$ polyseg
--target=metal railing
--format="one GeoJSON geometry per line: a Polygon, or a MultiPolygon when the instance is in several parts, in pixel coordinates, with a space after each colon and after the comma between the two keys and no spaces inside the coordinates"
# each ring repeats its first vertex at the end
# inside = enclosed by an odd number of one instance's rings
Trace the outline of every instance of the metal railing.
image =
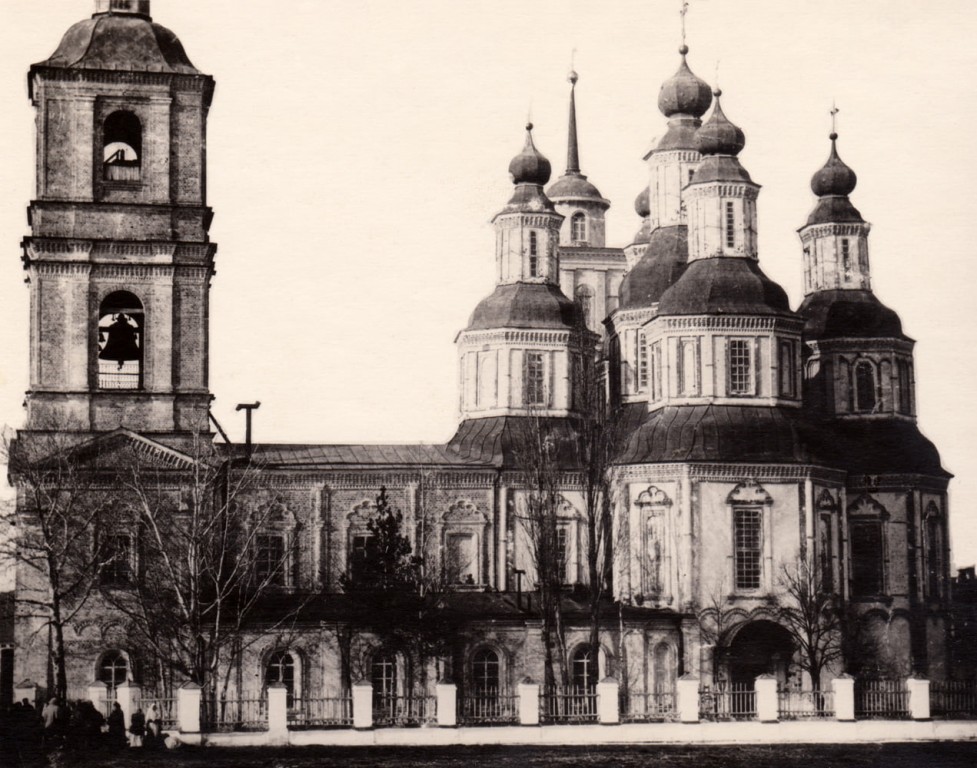
{"type": "Polygon", "coordinates": [[[210,700],[205,697],[201,701],[204,728],[209,731],[265,730],[268,726],[267,707],[266,698],[262,697],[210,700]]]}
{"type": "Polygon", "coordinates": [[[497,724],[511,724],[519,721],[519,697],[515,694],[489,689],[466,694],[459,699],[459,719],[461,723],[474,725],[497,724]]]}
{"type": "Polygon", "coordinates": [[[288,711],[287,720],[289,728],[352,727],[353,723],[352,697],[348,696],[295,699],[288,711]]]}
{"type": "Polygon", "coordinates": [[[854,689],[854,706],[856,718],[894,718],[907,717],[909,713],[909,696],[904,680],[864,680],[856,679],[854,689]]]}
{"type": "Polygon", "coordinates": [[[708,720],[742,720],[755,718],[757,713],[756,702],[756,694],[752,683],[724,683],[718,683],[715,688],[705,688],[700,690],[699,695],[700,718],[708,720]]]}
{"type": "Polygon", "coordinates": [[[833,717],[835,713],[833,691],[782,689],[778,691],[778,717],[783,720],[827,718],[833,717]]]}
{"type": "Polygon", "coordinates": [[[633,693],[621,697],[621,721],[626,722],[656,722],[672,720],[676,718],[676,698],[674,690],[669,691],[633,693]]]}
{"type": "Polygon", "coordinates": [[[932,717],[953,718],[970,718],[977,717],[977,681],[952,681],[934,681],[930,683],[930,704],[932,717]]]}
{"type": "Polygon", "coordinates": [[[374,699],[373,708],[373,717],[374,725],[380,727],[409,727],[430,724],[436,721],[436,696],[407,695],[405,696],[388,696],[374,699]]]}
{"type": "Polygon", "coordinates": [[[140,696],[139,706],[143,709],[144,714],[148,715],[150,707],[155,703],[160,721],[162,730],[173,729],[177,727],[178,720],[177,699],[173,696],[157,696],[151,692],[143,692],[140,696]]]}
{"type": "Polygon", "coordinates": [[[570,723],[597,722],[597,695],[596,688],[553,688],[542,692],[540,703],[540,718],[543,723],[570,723]]]}

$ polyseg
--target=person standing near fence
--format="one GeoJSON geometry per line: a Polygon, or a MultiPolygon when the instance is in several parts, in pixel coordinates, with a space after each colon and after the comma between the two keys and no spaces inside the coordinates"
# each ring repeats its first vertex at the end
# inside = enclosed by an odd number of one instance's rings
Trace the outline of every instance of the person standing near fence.
{"type": "Polygon", "coordinates": [[[129,730],[131,735],[130,744],[132,747],[141,748],[143,745],[143,741],[146,731],[146,717],[139,705],[131,717],[129,730]]]}
{"type": "Polygon", "coordinates": [[[110,714],[107,719],[109,745],[112,750],[118,750],[127,745],[126,736],[125,719],[123,711],[119,703],[114,701],[110,714]]]}
{"type": "Polygon", "coordinates": [[[151,704],[146,717],[146,733],[145,746],[154,748],[158,746],[161,734],[161,719],[160,710],[155,702],[151,704]]]}

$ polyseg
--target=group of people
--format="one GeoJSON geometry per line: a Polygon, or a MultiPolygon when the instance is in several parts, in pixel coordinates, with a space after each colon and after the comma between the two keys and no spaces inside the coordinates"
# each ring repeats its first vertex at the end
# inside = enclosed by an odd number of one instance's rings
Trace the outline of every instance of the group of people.
{"type": "Polygon", "coordinates": [[[145,713],[138,704],[130,719],[127,727],[125,714],[118,702],[114,702],[107,718],[89,701],[80,700],[73,703],[61,703],[57,697],[52,697],[39,712],[27,698],[13,704],[7,711],[0,713],[0,759],[4,755],[19,758],[65,747],[74,750],[106,750],[117,751],[130,747],[152,749],[164,746],[166,735],[162,729],[162,719],[159,707],[153,702],[145,713]]]}

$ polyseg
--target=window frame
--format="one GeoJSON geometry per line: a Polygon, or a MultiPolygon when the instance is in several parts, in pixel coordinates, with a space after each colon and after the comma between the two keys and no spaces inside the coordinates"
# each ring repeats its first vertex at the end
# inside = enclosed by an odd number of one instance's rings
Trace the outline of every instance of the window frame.
{"type": "Polygon", "coordinates": [[[589,228],[586,214],[581,211],[577,211],[571,217],[570,225],[571,233],[571,242],[575,244],[581,243],[588,244],[588,232],[589,228]]]}
{"type": "Polygon", "coordinates": [[[111,533],[100,537],[99,554],[105,557],[105,561],[100,566],[98,576],[100,586],[106,588],[127,588],[133,586],[135,582],[135,548],[132,534],[127,533],[111,533]],[[120,557],[120,549],[117,545],[121,542],[125,542],[120,557]]]}
{"type": "Polygon", "coordinates": [[[726,345],[726,375],[727,395],[731,397],[754,397],[757,393],[756,357],[756,340],[752,337],[728,337],[726,345]],[[734,364],[734,347],[739,348],[741,344],[746,356],[734,364]],[[743,384],[737,387],[737,373],[745,372],[746,376],[741,378],[743,384]]]}
{"type": "Polygon", "coordinates": [[[523,356],[523,404],[528,407],[548,407],[547,376],[547,352],[538,350],[525,350],[523,356]]]}
{"type": "Polygon", "coordinates": [[[733,201],[726,200],[724,206],[724,243],[726,249],[734,249],[736,245],[735,214],[735,206],[733,201]]]}
{"type": "Polygon", "coordinates": [[[797,398],[797,381],[796,348],[793,339],[778,339],[778,390],[781,397],[797,398]]]}
{"type": "Polygon", "coordinates": [[[883,521],[880,517],[857,518],[849,518],[849,555],[850,589],[852,598],[856,599],[877,598],[886,594],[885,531],[883,521]],[[855,531],[872,531],[874,539],[869,541],[855,531]],[[859,547],[864,547],[868,544],[873,545],[874,552],[869,553],[864,548],[858,552],[859,547]],[[866,563],[871,566],[871,574],[866,563]],[[867,556],[871,555],[871,562],[867,556]]]}
{"type": "Polygon", "coordinates": [[[695,397],[701,395],[701,346],[699,337],[678,337],[676,347],[676,375],[678,391],[678,395],[682,397],[695,397]],[[691,350],[691,378],[686,356],[687,350],[691,350]]]}
{"type": "Polygon", "coordinates": [[[763,506],[755,504],[734,503],[732,507],[733,559],[733,582],[735,590],[740,593],[746,592],[751,593],[759,592],[763,588],[764,578],[763,560],[764,556],[764,523],[763,506]]]}
{"type": "Polygon", "coordinates": [[[531,230],[529,233],[528,259],[529,257],[529,277],[539,277],[539,257],[538,236],[536,231],[531,230]]]}
{"type": "Polygon", "coordinates": [[[856,359],[851,369],[852,403],[853,411],[857,413],[877,413],[881,406],[881,399],[878,391],[879,379],[875,363],[871,360],[866,358],[856,359]],[[870,378],[870,383],[864,380],[861,374],[862,371],[867,371],[870,378]],[[872,399],[869,404],[868,396],[872,399]]]}

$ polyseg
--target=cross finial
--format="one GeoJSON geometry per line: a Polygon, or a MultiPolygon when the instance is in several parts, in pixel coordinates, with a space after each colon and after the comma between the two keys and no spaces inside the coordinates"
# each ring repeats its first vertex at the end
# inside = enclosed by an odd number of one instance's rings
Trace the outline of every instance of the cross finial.
{"type": "Polygon", "coordinates": [[[830,111],[832,128],[832,133],[835,134],[836,132],[836,116],[839,111],[833,99],[832,107],[830,111]]]}
{"type": "Polygon", "coordinates": [[[719,71],[720,73],[720,59],[716,59],[715,68],[714,87],[716,91],[720,91],[719,71]]]}
{"type": "Polygon", "coordinates": [[[688,0],[682,0],[682,6],[680,11],[681,23],[682,46],[686,46],[686,20],[685,18],[688,12],[689,6],[688,0]]]}

